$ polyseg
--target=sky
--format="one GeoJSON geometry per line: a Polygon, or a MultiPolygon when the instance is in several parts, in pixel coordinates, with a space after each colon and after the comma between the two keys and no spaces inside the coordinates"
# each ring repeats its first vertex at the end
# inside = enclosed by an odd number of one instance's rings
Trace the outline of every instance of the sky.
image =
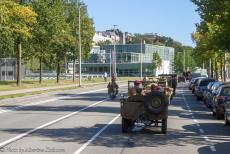
{"type": "Polygon", "coordinates": [[[194,10],[196,10],[196,6],[189,0],[83,0],[87,6],[88,10],[89,16],[93,18],[96,30],[97,31],[104,31],[113,28],[113,25],[117,25],[117,27],[124,32],[137,33],[156,33],[163,36],[171,37],[175,40],[180,42],[184,45],[196,46],[191,39],[191,33],[195,31],[195,23],[199,23],[200,19],[198,13],[194,10]]]}

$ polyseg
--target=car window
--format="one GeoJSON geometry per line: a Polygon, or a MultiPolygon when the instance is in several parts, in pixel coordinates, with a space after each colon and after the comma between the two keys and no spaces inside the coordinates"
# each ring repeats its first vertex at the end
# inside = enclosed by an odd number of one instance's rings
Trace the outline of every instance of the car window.
{"type": "Polygon", "coordinates": [[[200,86],[206,86],[212,81],[208,80],[204,80],[206,81],[201,81],[199,85],[200,86]]]}
{"type": "Polygon", "coordinates": [[[230,95],[230,87],[225,87],[224,89],[223,87],[223,91],[222,94],[225,95],[230,95]]]}
{"type": "Polygon", "coordinates": [[[200,86],[207,86],[209,82],[207,81],[201,81],[199,85],[200,86]]]}

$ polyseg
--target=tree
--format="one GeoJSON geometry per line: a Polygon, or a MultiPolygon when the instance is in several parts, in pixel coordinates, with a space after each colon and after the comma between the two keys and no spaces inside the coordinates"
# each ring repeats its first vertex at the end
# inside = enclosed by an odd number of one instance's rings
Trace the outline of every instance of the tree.
{"type": "Polygon", "coordinates": [[[14,42],[14,43],[17,48],[18,63],[17,72],[17,85],[21,87],[21,76],[22,50],[22,42],[26,40],[32,36],[31,34],[32,26],[36,23],[36,19],[37,15],[32,9],[32,8],[27,6],[23,6],[11,0],[2,0],[0,3],[0,7],[1,13],[4,12],[0,22],[2,27],[1,30],[4,31],[5,36],[11,41],[14,42]]]}
{"type": "MultiPolygon", "coordinates": [[[[69,24],[70,30],[72,36],[75,37],[75,42],[69,48],[70,53],[72,53],[70,57],[69,57],[73,62],[73,64],[75,64],[75,60],[80,57],[78,57],[79,53],[79,41],[78,37],[79,33],[79,18],[78,9],[80,8],[76,8],[76,6],[83,5],[85,4],[82,2],[78,2],[78,4],[75,3],[75,0],[74,1],[70,1],[70,3],[67,3],[65,9],[65,14],[67,18],[67,23],[69,24]]],[[[81,31],[82,55],[81,55],[83,60],[89,57],[91,49],[92,49],[93,45],[93,39],[95,32],[95,28],[93,25],[93,19],[88,16],[87,9],[86,7],[81,7],[80,11],[81,17],[80,16],[81,22],[80,20],[81,26],[81,31]]],[[[73,65],[73,83],[74,81],[75,65],[73,65]]]]}
{"type": "Polygon", "coordinates": [[[208,59],[215,59],[213,61],[215,64],[216,77],[218,78],[218,70],[219,68],[221,74],[223,75],[222,71],[224,66],[222,62],[223,60],[223,52],[228,51],[229,53],[230,49],[230,46],[228,42],[230,41],[230,22],[229,24],[230,16],[230,1],[226,1],[206,0],[192,0],[193,3],[197,5],[198,8],[197,11],[200,15],[202,20],[198,25],[197,23],[197,29],[195,33],[193,33],[193,38],[197,44],[196,49],[197,54],[200,60],[201,61],[205,61],[208,59]]]}
{"type": "Polygon", "coordinates": [[[162,60],[157,52],[153,53],[153,56],[151,68],[152,70],[156,70],[158,68],[162,65],[162,60]]]}
{"type": "Polygon", "coordinates": [[[53,25],[56,24],[53,16],[54,12],[54,9],[52,5],[50,5],[54,2],[51,0],[41,0],[37,1],[32,1],[31,5],[35,11],[38,15],[37,22],[36,26],[34,26],[32,35],[33,33],[32,43],[34,51],[33,56],[39,59],[39,82],[42,83],[42,63],[46,63],[48,66],[49,64],[50,63],[46,61],[49,61],[52,53],[51,42],[53,38],[54,33],[53,25]]]}

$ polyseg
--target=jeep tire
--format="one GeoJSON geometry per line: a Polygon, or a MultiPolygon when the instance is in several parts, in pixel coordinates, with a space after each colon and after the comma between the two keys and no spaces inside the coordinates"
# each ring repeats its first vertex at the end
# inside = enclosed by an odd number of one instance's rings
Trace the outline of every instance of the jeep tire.
{"type": "Polygon", "coordinates": [[[154,91],[150,93],[145,97],[145,102],[144,100],[145,106],[148,112],[152,114],[157,114],[155,115],[162,113],[167,112],[168,108],[168,104],[169,102],[165,96],[163,92],[155,91],[154,91]]]}
{"type": "Polygon", "coordinates": [[[127,133],[132,125],[132,121],[124,118],[122,116],[122,131],[123,133],[127,133]]]}
{"type": "Polygon", "coordinates": [[[165,134],[167,133],[167,119],[162,119],[162,122],[161,131],[164,135],[165,134]]]}

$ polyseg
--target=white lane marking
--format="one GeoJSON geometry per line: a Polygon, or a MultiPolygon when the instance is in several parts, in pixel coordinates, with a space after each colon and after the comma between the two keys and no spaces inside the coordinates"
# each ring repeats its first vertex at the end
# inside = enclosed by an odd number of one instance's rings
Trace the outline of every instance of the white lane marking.
{"type": "Polygon", "coordinates": [[[207,136],[203,136],[203,138],[207,141],[209,141],[209,138],[207,136]]]}
{"type": "Polygon", "coordinates": [[[195,119],[192,120],[196,123],[197,123],[199,122],[195,119]]]}
{"type": "MultiPolygon", "coordinates": [[[[42,101],[30,103],[24,105],[20,105],[15,107],[11,109],[6,109],[0,110],[0,114],[8,112],[13,111],[24,108],[30,106],[44,104],[50,102],[56,101],[60,99],[70,98],[68,96],[64,96],[62,97],[54,98],[42,101]]],[[[102,88],[104,89],[93,90],[85,92],[81,92],[81,93],[75,95],[78,96],[84,94],[92,93],[105,90],[108,88],[102,88]]],[[[126,85],[122,85],[120,87],[124,86],[126,85]]]]}
{"type": "Polygon", "coordinates": [[[204,130],[203,129],[199,129],[200,133],[203,134],[204,134],[204,130]]]}
{"type": "Polygon", "coordinates": [[[120,114],[119,114],[106,125],[98,132],[89,140],[83,145],[75,152],[73,153],[75,154],[79,154],[91,143],[102,133],[105,129],[120,117],[120,114]]]}
{"type": "MultiPolygon", "coordinates": [[[[192,116],[192,118],[195,123],[197,127],[200,127],[200,125],[197,120],[196,120],[194,116],[192,116]]],[[[216,149],[214,145],[210,145],[209,147],[212,152],[216,152],[216,149]]],[[[202,135],[203,138],[208,142],[210,142],[209,138],[206,136],[202,135]]],[[[188,104],[186,98],[185,99],[184,94],[182,94],[184,101],[186,105],[187,106],[188,104]]],[[[203,129],[199,129],[200,133],[203,134],[204,134],[204,130],[203,129]]],[[[189,111],[189,112],[193,112],[189,109],[190,107],[186,107],[190,110],[189,111]]],[[[182,90],[183,92],[183,89],[182,90]]]]}
{"type": "Polygon", "coordinates": [[[89,108],[97,105],[109,99],[104,99],[104,100],[97,102],[81,109],[77,111],[76,111],[64,116],[52,121],[37,127],[24,133],[10,139],[0,143],[0,148],[1,148],[9,144],[26,136],[38,130],[54,124],[70,117],[74,115],[79,113],[80,112],[85,110],[89,108]]]}
{"type": "Polygon", "coordinates": [[[210,147],[211,151],[216,152],[216,150],[215,146],[211,145],[212,146],[208,146],[210,147]]]}

